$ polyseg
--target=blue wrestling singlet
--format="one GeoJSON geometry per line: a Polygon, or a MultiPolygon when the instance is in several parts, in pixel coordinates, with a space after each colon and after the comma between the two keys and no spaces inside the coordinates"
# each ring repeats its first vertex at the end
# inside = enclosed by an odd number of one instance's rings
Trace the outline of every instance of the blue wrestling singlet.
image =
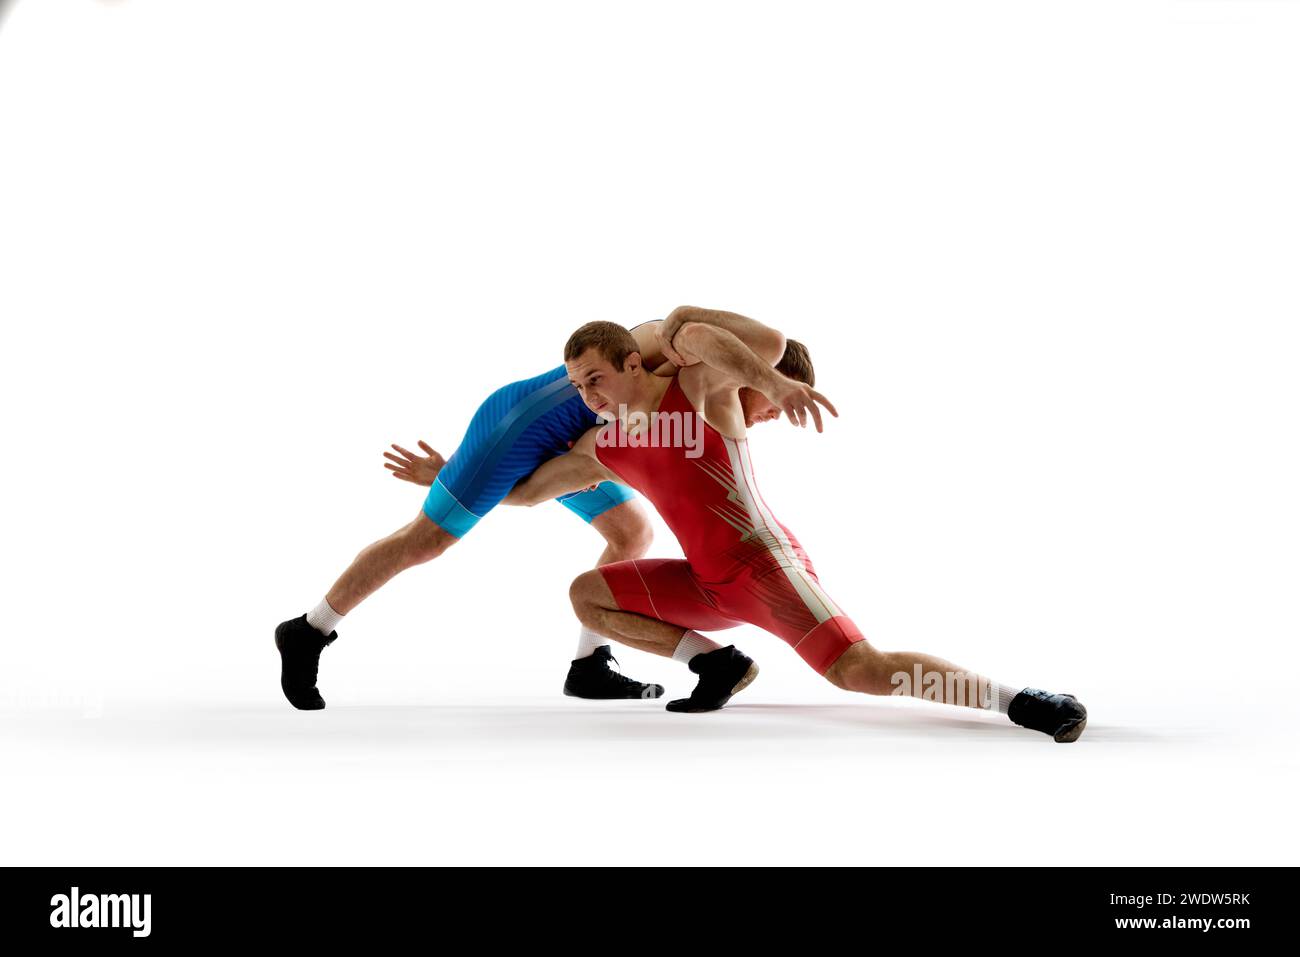
{"type": "MultiPolygon", "coordinates": [[[[490,395],[474,414],[462,442],[440,472],[422,506],[425,516],[459,539],[507,495],[514,485],[548,460],[569,450],[570,445],[601,420],[588,409],[569,380],[566,368],[561,366],[540,376],[506,385],[490,395]]],[[[588,522],[636,495],[624,485],[606,481],[595,489],[571,493],[556,499],[588,522]]]]}

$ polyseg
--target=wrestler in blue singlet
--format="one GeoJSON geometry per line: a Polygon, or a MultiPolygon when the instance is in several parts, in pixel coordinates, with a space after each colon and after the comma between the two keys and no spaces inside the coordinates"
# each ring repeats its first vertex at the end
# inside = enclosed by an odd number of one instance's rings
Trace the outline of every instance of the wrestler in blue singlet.
{"type": "MultiPolygon", "coordinates": [[[[440,471],[424,503],[423,514],[449,533],[460,538],[507,495],[516,483],[549,459],[568,451],[569,446],[600,420],[586,407],[562,365],[542,375],[503,386],[487,398],[473,416],[461,444],[440,471]]],[[[605,481],[595,489],[562,496],[557,500],[588,522],[614,507],[636,496],[627,486],[605,481]]]]}

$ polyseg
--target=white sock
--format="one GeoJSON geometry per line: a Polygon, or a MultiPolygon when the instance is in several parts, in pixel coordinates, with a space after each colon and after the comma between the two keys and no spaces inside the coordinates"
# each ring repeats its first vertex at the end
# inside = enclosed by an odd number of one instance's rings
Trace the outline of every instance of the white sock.
{"type": "Polygon", "coordinates": [[[306,621],[313,627],[327,637],[334,631],[338,623],[345,617],[337,613],[324,597],[317,606],[306,614],[306,621]]]}
{"type": "Polygon", "coordinates": [[[719,649],[720,645],[708,638],[692,630],[687,630],[683,635],[672,655],[673,660],[688,663],[696,654],[707,653],[719,649]]]}
{"type": "Polygon", "coordinates": [[[1011,701],[1022,691],[1021,687],[1004,686],[993,682],[986,692],[985,707],[991,710],[995,706],[999,713],[1007,714],[1011,701]],[[996,702],[991,701],[992,693],[996,689],[997,698],[996,702]]]}
{"type": "Polygon", "coordinates": [[[581,627],[575,660],[588,657],[595,652],[598,647],[609,644],[609,639],[585,627],[581,627]]]}

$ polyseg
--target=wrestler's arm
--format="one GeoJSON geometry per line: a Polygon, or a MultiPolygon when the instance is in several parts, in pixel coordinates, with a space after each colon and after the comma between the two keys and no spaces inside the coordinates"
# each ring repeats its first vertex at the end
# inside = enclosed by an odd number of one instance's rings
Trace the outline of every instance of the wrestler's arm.
{"type": "MultiPolygon", "coordinates": [[[[837,410],[826,398],[806,384],[787,378],[732,334],[721,328],[688,322],[677,334],[674,341],[677,350],[687,362],[682,371],[684,385],[690,382],[696,395],[713,397],[710,406],[721,395],[745,386],[760,392],[787,415],[792,424],[804,426],[808,417],[812,418],[819,433],[823,430],[819,402],[837,417],[837,410]]],[[[780,346],[784,350],[784,336],[780,346]]]]}
{"type": "MultiPolygon", "coordinates": [[[[684,325],[675,336],[676,350],[683,360],[683,369],[702,364],[714,373],[713,379],[718,382],[728,380],[738,386],[747,386],[767,394],[767,390],[776,388],[783,377],[773,367],[781,356],[770,362],[731,333],[724,329],[693,322],[684,325]]],[[[785,349],[783,336],[781,348],[785,349]]]]}
{"type": "Polygon", "coordinates": [[[780,361],[785,349],[785,338],[782,333],[750,318],[734,313],[691,306],[678,306],[665,319],[643,323],[631,329],[632,335],[636,339],[643,366],[659,374],[670,375],[675,367],[689,364],[679,350],[672,345],[674,338],[687,322],[718,328],[729,332],[761,357],[773,365],[780,361]]]}
{"type": "Polygon", "coordinates": [[[667,342],[666,355],[680,367],[690,363],[676,341],[677,335],[689,324],[696,324],[723,330],[742,342],[754,353],[771,365],[777,364],[785,354],[786,340],[783,333],[756,320],[736,313],[692,306],[678,306],[664,321],[659,331],[660,338],[667,342]]]}
{"type": "Polygon", "coordinates": [[[502,501],[509,505],[532,506],[571,492],[587,489],[607,480],[617,481],[617,477],[603,466],[595,456],[595,440],[603,425],[589,430],[576,442],[571,450],[550,460],[539,467],[527,478],[519,482],[502,501]]]}

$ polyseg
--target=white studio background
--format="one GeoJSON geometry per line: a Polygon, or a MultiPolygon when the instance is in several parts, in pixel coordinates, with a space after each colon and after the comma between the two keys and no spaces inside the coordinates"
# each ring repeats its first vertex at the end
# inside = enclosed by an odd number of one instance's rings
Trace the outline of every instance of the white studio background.
{"type": "MultiPolygon", "coordinates": [[[[1297,628],[1300,189],[1300,5],[1260,2],[520,3],[18,0],[0,23],[0,321],[3,325],[3,654],[0,665],[5,860],[15,863],[717,862],[688,823],[717,816],[750,834],[733,862],[945,863],[961,845],[992,863],[1293,863],[1297,628]],[[494,513],[440,561],[406,572],[348,616],[321,666],[327,712],[299,715],[280,698],[272,627],[314,605],[359,549],[416,517],[423,494],[382,469],[384,449],[423,438],[450,455],[479,401],[499,385],[553,368],[569,331],[592,318],[637,324],[685,303],[745,312],[807,342],[840,416],[821,436],[775,423],[754,433],[755,459],[767,501],[806,544],[828,590],[880,647],[926,650],[1003,680],[1077,693],[1090,709],[1089,731],[1070,749],[991,717],[910,701],[854,698],[821,683],[779,640],[748,628],[727,635],[761,662],[764,676],[723,714],[677,717],[650,703],[579,703],[558,695],[576,633],[565,588],[599,553],[597,537],[559,506],[494,513]],[[91,797],[112,827],[66,829],[91,797]],[[612,845],[573,840],[594,826],[612,845]]],[[[624,671],[686,694],[685,668],[627,650],[624,671]]],[[[661,523],[655,554],[680,554],[661,523]]]]}

